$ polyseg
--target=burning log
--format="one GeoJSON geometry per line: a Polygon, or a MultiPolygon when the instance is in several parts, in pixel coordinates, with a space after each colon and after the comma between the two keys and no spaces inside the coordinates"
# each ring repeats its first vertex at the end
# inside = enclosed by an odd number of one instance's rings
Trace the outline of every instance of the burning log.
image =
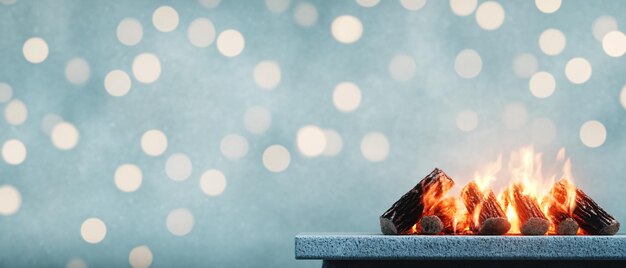
{"type": "Polygon", "coordinates": [[[520,184],[515,184],[506,190],[505,195],[505,202],[513,206],[518,216],[520,224],[521,233],[525,235],[542,235],[546,234],[550,226],[550,223],[540,208],[536,198],[524,194],[524,187],[520,184]]]}
{"type": "Polygon", "coordinates": [[[574,202],[575,196],[575,187],[568,181],[563,180],[554,184],[550,191],[549,200],[546,201],[549,203],[548,210],[548,215],[552,223],[557,234],[562,235],[576,235],[578,231],[579,227],[575,220],[571,218],[572,207],[576,204],[574,202]]]}
{"type": "MultiPolygon", "coordinates": [[[[551,190],[552,198],[554,199],[553,206],[550,207],[549,212],[553,218],[553,222],[557,223],[558,228],[566,228],[559,226],[565,223],[568,218],[572,218],[575,222],[585,233],[593,235],[614,235],[619,231],[620,224],[613,216],[609,214],[581,190],[574,186],[570,181],[563,179],[556,183],[551,190]]],[[[570,221],[569,225],[574,225],[570,221]]]]}
{"type": "Polygon", "coordinates": [[[576,188],[576,203],[572,214],[573,218],[578,224],[582,230],[591,235],[613,235],[617,233],[620,227],[620,223],[611,215],[610,215],[580,189],[576,188]]]}
{"type": "Polygon", "coordinates": [[[425,203],[430,204],[434,204],[433,202],[439,200],[454,184],[451,178],[440,169],[435,168],[430,174],[423,179],[414,187],[391,206],[380,218],[380,224],[382,233],[388,235],[403,234],[407,234],[420,219],[424,211],[425,203]]]}
{"type": "Polygon", "coordinates": [[[488,194],[486,195],[481,191],[475,182],[471,182],[463,188],[461,194],[462,198],[471,218],[471,228],[473,232],[485,235],[501,235],[506,233],[511,227],[505,213],[496,199],[494,194],[490,189],[488,194]]]}
{"type": "Polygon", "coordinates": [[[424,209],[423,217],[420,221],[419,227],[422,227],[417,232],[424,234],[437,234],[441,233],[450,234],[455,234],[455,226],[456,202],[454,197],[448,197],[437,202],[435,205],[424,209]]]}

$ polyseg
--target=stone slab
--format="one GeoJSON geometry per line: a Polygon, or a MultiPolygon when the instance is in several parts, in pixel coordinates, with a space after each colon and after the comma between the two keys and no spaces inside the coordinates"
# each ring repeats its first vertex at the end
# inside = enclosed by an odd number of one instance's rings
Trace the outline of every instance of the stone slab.
{"type": "Polygon", "coordinates": [[[610,236],[442,236],[388,236],[379,234],[321,233],[303,233],[295,236],[295,259],[352,260],[626,260],[626,236],[622,235],[610,236]]]}

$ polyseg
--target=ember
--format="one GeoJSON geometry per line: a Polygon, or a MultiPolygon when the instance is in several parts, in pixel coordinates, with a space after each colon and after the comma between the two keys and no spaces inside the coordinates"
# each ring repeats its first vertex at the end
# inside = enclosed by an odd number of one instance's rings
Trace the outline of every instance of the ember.
{"type": "Polygon", "coordinates": [[[556,174],[544,179],[542,175],[542,155],[534,153],[533,148],[525,148],[512,154],[508,166],[512,182],[496,196],[490,186],[501,169],[501,157],[487,168],[483,175],[476,174],[474,180],[463,187],[459,197],[445,196],[454,185],[454,181],[440,169],[436,168],[396,202],[380,218],[381,231],[386,235],[437,234],[466,234],[499,235],[509,234],[538,235],[552,234],[565,235],[587,234],[592,235],[614,235],[619,229],[620,223],[575,185],[571,173],[571,163],[569,159],[565,160],[563,148],[558,154],[557,160],[563,163],[561,179],[555,182],[556,174]]]}

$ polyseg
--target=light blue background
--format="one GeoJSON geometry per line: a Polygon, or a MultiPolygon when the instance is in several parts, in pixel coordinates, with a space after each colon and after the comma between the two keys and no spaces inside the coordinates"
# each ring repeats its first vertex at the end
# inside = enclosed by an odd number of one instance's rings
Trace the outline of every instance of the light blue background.
{"type": "Polygon", "coordinates": [[[532,1],[501,1],[507,15],[503,26],[495,31],[486,31],[477,26],[474,16],[460,17],[453,14],[447,1],[429,1],[423,9],[412,13],[395,1],[385,1],[372,8],[363,8],[353,1],[312,1],[320,16],[313,28],[299,27],[293,20],[293,9],[301,1],[293,1],[285,13],[272,14],[261,1],[224,1],[215,9],[206,9],[194,1],[140,1],[18,0],[15,5],[0,6],[0,81],[12,86],[14,98],[22,100],[28,108],[28,120],[19,127],[0,121],[0,140],[19,138],[28,148],[27,160],[17,167],[0,162],[0,184],[14,185],[22,196],[22,204],[16,215],[0,216],[0,266],[22,267],[45,266],[64,267],[71,258],[81,258],[91,267],[128,266],[128,252],[137,245],[148,245],[154,254],[153,267],[194,266],[223,267],[318,267],[321,262],[293,260],[293,236],[299,232],[379,232],[377,217],[415,182],[436,167],[441,167],[461,184],[499,154],[533,143],[532,121],[543,116],[552,120],[557,129],[555,141],[534,148],[551,156],[564,146],[573,162],[577,184],[624,223],[626,219],[625,197],[626,115],[618,96],[626,81],[625,59],[606,56],[591,30],[594,19],[611,14],[625,30],[626,1],[566,1],[554,15],[539,12],[532,1]],[[107,72],[119,68],[131,74],[132,59],[141,52],[152,52],[161,59],[162,74],[156,83],[145,85],[134,80],[130,93],[120,99],[109,96],[102,85],[107,72]],[[218,53],[215,44],[203,49],[192,47],[185,32],[193,18],[209,17],[218,33],[231,27],[240,31],[247,41],[243,53],[235,58],[227,58],[218,53]],[[311,124],[337,130],[343,138],[343,151],[335,157],[306,158],[299,153],[294,141],[298,128],[311,124]],[[536,55],[540,69],[554,74],[558,87],[551,97],[539,100],[528,91],[528,79],[517,78],[512,69],[513,58],[526,52],[536,55]],[[77,147],[67,152],[56,149],[40,128],[42,117],[54,112],[78,127],[81,137],[77,147]],[[330,33],[331,20],[344,13],[360,18],[365,32],[358,42],[348,45],[338,43],[330,33]],[[360,108],[352,113],[341,113],[332,104],[333,87],[344,80],[358,84],[364,96],[360,108]],[[376,164],[366,161],[359,150],[361,138],[374,130],[386,134],[390,144],[389,158],[376,164]],[[118,165],[129,162],[141,166],[144,176],[142,187],[132,194],[117,190],[112,177],[118,165]],[[255,85],[252,74],[255,64],[272,59],[281,65],[282,81],[275,91],[262,91],[255,85]],[[454,72],[454,58],[464,48],[474,49],[482,56],[483,70],[476,79],[463,79],[454,72]],[[246,108],[259,104],[272,113],[272,125],[264,135],[252,135],[244,129],[242,119],[246,108]],[[180,238],[168,232],[164,221],[171,210],[184,206],[194,212],[195,226],[190,234],[180,238]],[[285,172],[273,174],[265,169],[260,158],[264,149],[273,144],[283,144],[291,153],[291,164],[285,172]],[[171,181],[163,168],[168,155],[185,152],[193,161],[193,175],[184,182],[171,181]],[[151,128],[163,129],[170,143],[165,154],[156,158],[145,155],[138,144],[142,133],[151,128]],[[144,38],[137,46],[127,47],[116,40],[116,27],[124,17],[136,17],[144,26],[144,38]],[[247,137],[250,147],[248,154],[240,160],[227,160],[219,151],[220,138],[233,132],[247,137]],[[204,196],[198,185],[200,173],[213,167],[223,171],[228,183],[224,193],[216,197],[204,196]],[[389,61],[397,54],[409,54],[417,62],[417,74],[408,82],[393,81],[388,72],[389,61]],[[566,49],[558,56],[545,56],[538,47],[538,36],[547,28],[559,28],[567,37],[566,49]],[[158,32],[151,23],[152,11],[165,3],[175,8],[181,17],[178,29],[169,33],[158,32]],[[581,55],[593,65],[593,73],[587,84],[572,85],[564,75],[565,62],[581,55]],[[580,125],[589,120],[599,120],[607,129],[607,140],[600,148],[584,147],[579,137],[580,125]],[[83,86],[68,84],[64,74],[65,63],[73,57],[84,57],[91,66],[91,79],[83,86]],[[45,38],[51,51],[42,64],[31,64],[22,57],[22,44],[33,35],[45,38]],[[82,222],[91,216],[104,220],[109,232],[100,244],[90,245],[79,236],[82,222]],[[528,111],[528,122],[519,130],[507,130],[501,118],[506,104],[520,101],[528,111]],[[478,114],[478,126],[473,132],[462,132],[455,126],[456,114],[469,108],[478,114]]]}

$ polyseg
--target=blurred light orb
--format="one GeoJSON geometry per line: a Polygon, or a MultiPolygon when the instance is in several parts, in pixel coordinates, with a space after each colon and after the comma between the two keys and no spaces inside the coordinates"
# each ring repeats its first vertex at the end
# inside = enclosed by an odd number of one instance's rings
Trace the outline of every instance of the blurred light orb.
{"type": "Polygon", "coordinates": [[[265,0],[265,4],[269,11],[270,11],[277,14],[282,13],[288,9],[290,4],[290,0],[265,0]]]}
{"type": "Polygon", "coordinates": [[[551,28],[546,30],[540,35],[539,42],[540,49],[547,55],[553,56],[561,53],[564,49],[566,45],[566,38],[564,34],[560,30],[551,28]]]}
{"type": "Polygon", "coordinates": [[[528,113],[526,107],[521,103],[516,102],[506,105],[502,118],[505,126],[508,130],[516,130],[520,129],[527,123],[528,117],[528,113]]]}
{"type": "Polygon", "coordinates": [[[152,16],[152,21],[154,26],[158,31],[163,32],[169,32],[174,31],[177,27],[179,23],[179,16],[176,10],[170,6],[161,6],[155,10],[152,16]]]}
{"type": "Polygon", "coordinates": [[[11,165],[18,165],[22,163],[26,159],[27,155],[27,150],[24,144],[19,140],[15,139],[11,139],[4,142],[2,148],[2,156],[5,162],[11,165]]]}
{"type": "Polygon", "coordinates": [[[198,0],[199,4],[206,8],[213,9],[218,7],[221,2],[221,0],[198,0]]]}
{"type": "Polygon", "coordinates": [[[279,64],[274,61],[265,60],[259,63],[255,66],[253,73],[254,80],[257,86],[264,90],[273,90],[280,84],[281,78],[281,70],[279,64]]]}
{"type": "Polygon", "coordinates": [[[134,268],[146,268],[150,267],[153,261],[153,255],[149,247],[145,245],[141,245],[141,246],[136,247],[131,250],[128,258],[130,266],[134,268]]]}
{"type": "Polygon", "coordinates": [[[248,142],[246,138],[238,134],[231,134],[222,138],[220,145],[220,150],[223,155],[230,160],[234,160],[239,159],[245,156],[248,152],[249,147],[248,142]]]}
{"type": "Polygon", "coordinates": [[[595,120],[591,120],[586,122],[581,126],[580,131],[580,139],[584,145],[590,148],[596,148],[600,146],[605,142],[607,134],[606,129],[602,123],[595,120]]]}
{"type": "Polygon", "coordinates": [[[516,75],[521,78],[529,78],[538,71],[538,63],[537,59],[533,54],[527,53],[522,53],[515,58],[513,64],[513,69],[516,75]]]}
{"type": "Polygon", "coordinates": [[[538,9],[542,12],[548,14],[550,14],[556,12],[561,6],[561,0],[535,0],[535,4],[538,9]]]}
{"type": "Polygon", "coordinates": [[[357,4],[363,7],[368,7],[366,8],[373,7],[379,4],[380,0],[356,0],[357,4]]]}
{"type": "Polygon", "coordinates": [[[337,155],[342,151],[343,147],[343,142],[342,138],[338,132],[332,129],[325,129],[324,132],[327,141],[326,145],[322,154],[325,156],[333,156],[337,155]]]}
{"type": "Polygon", "coordinates": [[[551,119],[545,118],[538,118],[532,123],[531,132],[532,139],[534,143],[538,145],[543,146],[548,144],[554,140],[556,136],[556,128],[554,124],[551,119]]]}
{"type": "Polygon", "coordinates": [[[605,15],[597,18],[593,23],[592,28],[592,32],[595,39],[602,42],[605,36],[607,33],[618,30],[618,25],[616,19],[611,16],[605,15]]]}
{"type": "Polygon", "coordinates": [[[65,76],[68,82],[75,85],[80,85],[84,84],[89,80],[91,73],[90,67],[87,61],[83,58],[74,58],[67,62],[65,69],[65,76]]]}
{"type": "Polygon", "coordinates": [[[19,191],[14,187],[10,185],[0,185],[0,215],[7,216],[15,214],[20,208],[22,200],[19,191]]]}
{"type": "Polygon", "coordinates": [[[365,159],[371,162],[379,162],[384,160],[388,157],[390,146],[387,137],[383,134],[379,132],[372,132],[365,135],[361,141],[360,147],[361,153],[365,159]]]}
{"type": "Polygon", "coordinates": [[[73,258],[66,264],[66,268],[88,268],[88,267],[84,260],[83,260],[79,258],[73,258]]]}
{"type": "Polygon", "coordinates": [[[161,131],[156,129],[152,129],[145,132],[142,136],[140,142],[141,147],[145,154],[152,156],[158,156],[162,154],[166,151],[168,145],[168,141],[166,135],[161,131]]]}
{"type": "Polygon", "coordinates": [[[142,40],[143,36],[143,27],[140,21],[134,18],[124,18],[118,25],[116,32],[117,37],[119,42],[127,46],[133,46],[138,44],[142,40]]]}
{"type": "Polygon", "coordinates": [[[475,10],[477,6],[477,0],[450,0],[449,2],[451,9],[453,13],[459,16],[467,16],[472,14],[475,10]]]}
{"type": "Polygon", "coordinates": [[[622,89],[620,95],[620,101],[621,103],[625,110],[626,108],[626,84],[622,89]]]}
{"type": "Polygon", "coordinates": [[[191,176],[192,172],[192,163],[190,159],[186,154],[180,153],[173,153],[167,160],[165,166],[165,170],[168,177],[174,181],[182,181],[187,180],[191,176]]]}
{"type": "Polygon", "coordinates": [[[211,196],[217,196],[223,193],[226,187],[227,183],[226,179],[224,175],[221,171],[214,169],[208,170],[203,173],[200,178],[200,188],[206,195],[211,196]]]}
{"type": "Polygon", "coordinates": [[[406,9],[410,11],[416,11],[424,7],[427,2],[427,0],[400,0],[401,5],[406,9]]]}
{"type": "Polygon", "coordinates": [[[457,55],[454,64],[454,68],[457,74],[463,78],[468,79],[474,78],[478,76],[482,69],[482,60],[479,54],[475,50],[471,49],[464,49],[457,55]]]}
{"type": "Polygon", "coordinates": [[[363,33],[363,26],[360,20],[356,17],[349,15],[341,15],[333,20],[331,27],[331,32],[334,38],[339,42],[345,44],[350,44],[355,42],[359,40],[363,33]]]}
{"type": "Polygon", "coordinates": [[[592,67],[590,63],[584,58],[580,57],[576,57],[569,60],[566,65],[565,72],[567,79],[571,82],[575,84],[582,84],[588,81],[592,74],[592,67]]]}
{"type": "Polygon", "coordinates": [[[303,127],[298,130],[296,139],[297,143],[297,147],[302,154],[307,157],[315,157],[319,156],[323,153],[327,143],[326,136],[323,130],[317,126],[313,125],[308,125],[303,127]]]}
{"type": "Polygon", "coordinates": [[[229,29],[220,33],[217,40],[217,47],[219,52],[223,55],[227,57],[235,57],[242,53],[244,49],[245,45],[245,41],[243,35],[238,31],[233,29],[229,29]]]}
{"type": "Polygon", "coordinates": [[[0,0],[0,3],[4,5],[10,5],[15,4],[17,0],[0,0]]]}
{"type": "Polygon", "coordinates": [[[288,168],[291,159],[289,151],[285,147],[281,145],[272,145],[264,150],[262,157],[262,161],[265,168],[271,172],[277,173],[282,172],[288,168]]]}
{"type": "Polygon", "coordinates": [[[461,131],[468,132],[475,130],[478,124],[478,117],[476,113],[474,111],[470,110],[465,110],[457,114],[456,121],[456,125],[461,131]]]}
{"type": "Polygon", "coordinates": [[[179,208],[171,211],[168,215],[166,221],[166,226],[169,232],[177,236],[184,236],[188,234],[192,231],[194,224],[194,217],[191,211],[185,208],[179,208]]]}
{"type": "Polygon", "coordinates": [[[483,29],[488,31],[492,31],[497,29],[501,27],[504,22],[505,18],[505,12],[502,6],[498,2],[492,1],[486,1],[479,5],[475,15],[476,20],[479,26],[483,29]]]}
{"type": "Polygon", "coordinates": [[[106,237],[107,229],[105,223],[101,219],[97,218],[89,218],[83,222],[81,226],[80,232],[83,239],[87,242],[91,244],[95,244],[99,243],[106,237]]]}
{"type": "Polygon", "coordinates": [[[307,28],[313,26],[317,22],[318,18],[318,13],[317,8],[313,5],[307,2],[302,2],[295,8],[294,15],[294,19],[298,25],[302,26],[307,28]]]}
{"type": "Polygon", "coordinates": [[[414,59],[410,55],[401,54],[393,57],[389,65],[388,69],[392,79],[396,81],[403,82],[410,80],[414,77],[416,72],[417,66],[414,59]]]}
{"type": "Polygon", "coordinates": [[[68,122],[62,122],[55,125],[52,130],[51,135],[51,140],[54,146],[61,150],[70,150],[74,148],[77,144],[79,140],[80,135],[78,129],[72,124],[68,122]]]}
{"type": "Polygon", "coordinates": [[[135,78],[139,82],[147,84],[155,82],[160,76],[161,72],[161,64],[159,59],[156,55],[149,53],[141,53],[134,58],[132,66],[132,71],[135,78]]]}
{"type": "Polygon", "coordinates": [[[50,135],[54,126],[64,121],[62,117],[56,114],[48,114],[43,117],[43,118],[41,122],[41,129],[46,135],[50,135]]]}
{"type": "Polygon", "coordinates": [[[266,132],[269,128],[272,120],[270,112],[265,108],[261,106],[254,106],[249,108],[245,111],[243,120],[245,129],[253,134],[262,134],[266,132]]]}
{"type": "Polygon", "coordinates": [[[619,31],[611,31],[605,35],[602,41],[602,45],[604,52],[608,55],[612,57],[619,57],[623,56],[626,52],[626,35],[619,31]]]}
{"type": "Polygon", "coordinates": [[[131,164],[124,164],[119,166],[116,170],[114,174],[114,182],[118,189],[124,192],[133,192],[137,190],[141,186],[143,177],[142,171],[137,165],[131,164]]]}
{"type": "Polygon", "coordinates": [[[32,37],[27,40],[24,44],[22,50],[24,58],[29,62],[34,64],[38,64],[43,62],[47,58],[49,53],[49,49],[47,44],[45,40],[39,37],[32,37]]]}
{"type": "Polygon", "coordinates": [[[131,90],[132,82],[130,76],[125,72],[121,70],[113,70],[106,75],[104,82],[104,86],[106,90],[111,96],[118,97],[124,96],[131,90]]]}
{"type": "Polygon", "coordinates": [[[6,120],[9,124],[17,126],[23,124],[27,120],[28,116],[28,111],[26,106],[21,100],[15,99],[8,103],[5,107],[4,114],[6,120]]]}
{"type": "Polygon", "coordinates": [[[0,83],[0,103],[4,103],[10,101],[13,95],[12,87],[8,84],[4,83],[0,83]]]}
{"type": "Polygon", "coordinates": [[[333,92],[333,101],[334,105],[339,111],[348,113],[356,110],[359,106],[362,98],[361,91],[357,85],[353,83],[349,82],[343,82],[338,84],[335,88],[333,92]]]}
{"type": "Polygon", "coordinates": [[[209,19],[205,18],[197,18],[191,22],[187,30],[187,36],[191,44],[196,47],[201,48],[205,48],[210,46],[214,41],[216,37],[216,32],[215,28],[213,24],[209,19]]]}
{"type": "Polygon", "coordinates": [[[546,98],[552,95],[556,88],[556,81],[554,77],[548,72],[543,71],[535,73],[530,79],[529,82],[529,88],[531,92],[535,97],[540,98],[546,98]]]}

